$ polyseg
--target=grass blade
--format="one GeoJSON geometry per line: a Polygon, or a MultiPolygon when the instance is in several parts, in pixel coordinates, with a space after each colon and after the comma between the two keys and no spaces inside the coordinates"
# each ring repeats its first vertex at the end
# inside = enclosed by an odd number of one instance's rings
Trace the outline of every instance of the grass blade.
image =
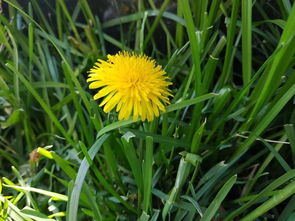
{"type": "Polygon", "coordinates": [[[295,193],[295,183],[294,181],[281,190],[279,190],[277,194],[276,194],[271,198],[258,207],[246,216],[240,220],[243,221],[249,221],[253,220],[266,212],[271,209],[275,206],[282,202],[295,193]]]}
{"type": "Polygon", "coordinates": [[[178,103],[172,104],[168,106],[167,105],[166,112],[164,113],[168,113],[177,110],[181,110],[179,109],[185,108],[192,105],[199,103],[212,98],[219,95],[220,94],[213,93],[209,93],[189,100],[185,100],[178,103]]]}
{"type": "Polygon", "coordinates": [[[208,208],[206,210],[203,216],[200,220],[201,221],[209,221],[212,219],[219,208],[222,202],[235,183],[237,178],[237,175],[234,175],[226,182],[217,194],[216,196],[210,204],[208,208]]]}
{"type": "Polygon", "coordinates": [[[247,1],[242,1],[242,61],[243,77],[243,81],[244,85],[247,85],[251,78],[252,62],[252,13],[252,0],[245,0],[247,1]]]}
{"type": "Polygon", "coordinates": [[[286,133],[288,138],[289,139],[292,153],[293,165],[295,165],[295,134],[294,125],[292,124],[288,124],[284,126],[285,128],[286,133]]]}
{"type": "Polygon", "coordinates": [[[230,76],[232,67],[233,57],[234,43],[236,32],[236,27],[239,9],[240,4],[240,0],[233,0],[232,6],[231,15],[227,30],[227,40],[225,56],[224,60],[224,64],[222,69],[222,73],[220,79],[220,87],[222,87],[229,81],[231,77],[230,76]]]}
{"type": "Polygon", "coordinates": [[[261,120],[258,125],[254,128],[251,134],[247,140],[240,146],[231,158],[231,160],[235,159],[243,154],[262,132],[277,115],[291,98],[295,95],[295,85],[294,85],[277,101],[269,111],[261,120]]]}
{"type": "Polygon", "coordinates": [[[141,164],[139,159],[137,156],[137,154],[133,144],[132,139],[135,135],[130,132],[127,132],[126,134],[122,136],[121,140],[123,145],[125,155],[127,159],[131,169],[133,175],[137,185],[139,194],[142,192],[143,186],[143,180],[142,175],[141,164]]]}
{"type": "Polygon", "coordinates": [[[69,143],[74,147],[76,147],[76,143],[75,143],[56,117],[54,113],[51,111],[50,107],[46,104],[42,98],[38,93],[33,87],[29,81],[10,64],[8,62],[7,67],[10,69],[18,76],[21,81],[31,93],[34,97],[36,99],[52,121],[60,131],[69,143]]]}
{"type": "Polygon", "coordinates": [[[227,221],[234,220],[232,219],[240,214],[255,203],[256,202],[262,197],[266,195],[268,193],[272,191],[283,184],[287,182],[295,177],[295,169],[291,170],[286,173],[278,178],[266,187],[261,191],[256,196],[246,203],[234,211],[225,218],[224,221],[227,221]]]}
{"type": "MultiPolygon", "coordinates": [[[[77,219],[78,206],[79,202],[80,195],[84,181],[90,165],[89,164],[86,157],[85,157],[82,162],[79,168],[72,193],[70,197],[67,215],[68,213],[67,220],[73,221],[76,221],[77,219]]],[[[98,139],[92,146],[88,152],[89,156],[90,156],[91,160],[93,160],[95,156],[100,149],[102,145],[110,135],[106,134],[105,135],[98,139]]]]}
{"type": "Polygon", "coordinates": [[[98,138],[104,134],[111,131],[121,127],[126,126],[134,122],[133,120],[120,120],[122,121],[117,121],[104,127],[100,130],[96,136],[98,138]]]}
{"type": "Polygon", "coordinates": [[[153,170],[152,166],[153,162],[153,138],[151,137],[146,137],[146,148],[145,159],[143,169],[143,179],[144,177],[143,184],[144,188],[143,195],[143,212],[144,210],[147,214],[150,207],[151,208],[152,208],[151,203],[151,196],[152,182],[153,170]]]}
{"type": "Polygon", "coordinates": [[[3,186],[11,188],[18,190],[23,190],[25,191],[38,193],[43,195],[51,197],[54,200],[68,201],[68,197],[64,195],[57,193],[52,192],[45,190],[39,189],[32,187],[26,187],[14,185],[9,185],[3,184],[3,186]]]}

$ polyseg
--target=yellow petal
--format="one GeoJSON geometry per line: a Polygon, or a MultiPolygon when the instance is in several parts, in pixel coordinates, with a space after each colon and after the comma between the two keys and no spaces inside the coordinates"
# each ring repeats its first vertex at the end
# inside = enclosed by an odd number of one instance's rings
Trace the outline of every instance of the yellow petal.
{"type": "Polygon", "coordinates": [[[99,106],[101,107],[105,104],[111,99],[112,99],[112,98],[115,93],[116,92],[111,92],[111,93],[107,95],[107,98],[106,96],[102,102],[101,102],[99,106]]]}
{"type": "Polygon", "coordinates": [[[100,81],[95,81],[91,83],[90,82],[89,87],[90,89],[94,89],[99,88],[106,85],[106,82],[100,81]]]}
{"type": "Polygon", "coordinates": [[[112,110],[118,103],[121,97],[121,95],[117,93],[117,94],[114,95],[111,100],[108,101],[105,105],[103,110],[105,111],[103,112],[107,112],[106,113],[112,110]]]}
{"type": "Polygon", "coordinates": [[[96,100],[107,95],[114,90],[114,88],[110,86],[107,86],[105,87],[100,90],[99,91],[94,97],[95,101],[96,100]]]}

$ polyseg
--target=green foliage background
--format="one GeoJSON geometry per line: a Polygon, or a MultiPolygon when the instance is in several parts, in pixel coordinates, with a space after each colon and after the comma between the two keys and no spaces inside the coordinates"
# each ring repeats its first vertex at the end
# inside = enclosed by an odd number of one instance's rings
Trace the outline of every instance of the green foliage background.
{"type": "Polygon", "coordinates": [[[70,12],[64,0],[56,0],[50,20],[41,8],[40,1],[31,0],[25,9],[15,0],[3,0],[8,6],[8,16],[0,15],[0,173],[2,177],[0,185],[0,220],[30,221],[67,220],[187,220],[277,220],[295,220],[295,133],[294,129],[295,115],[294,101],[295,87],[294,65],[295,61],[295,3],[289,0],[274,1],[228,0],[173,1],[167,0],[160,2],[138,0],[128,14],[103,22],[94,13],[87,0],[79,0],[76,5],[71,5],[74,10],[70,12]],[[152,122],[118,121],[115,111],[106,115],[93,99],[85,81],[89,69],[97,58],[105,58],[107,54],[119,50],[128,50],[149,55],[161,64],[173,82],[172,90],[175,95],[166,112],[152,122]]]}

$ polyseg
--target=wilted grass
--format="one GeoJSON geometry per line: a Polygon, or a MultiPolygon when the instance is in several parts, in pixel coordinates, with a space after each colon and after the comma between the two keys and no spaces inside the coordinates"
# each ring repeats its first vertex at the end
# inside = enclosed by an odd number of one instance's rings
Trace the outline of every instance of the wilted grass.
{"type": "Polygon", "coordinates": [[[37,0],[31,0],[26,10],[14,0],[4,0],[8,6],[8,16],[0,15],[0,118],[1,122],[0,149],[1,180],[0,187],[0,220],[183,220],[292,220],[295,215],[294,197],[295,157],[294,105],[295,83],[294,65],[295,43],[295,5],[288,0],[265,5],[265,1],[213,0],[192,1],[182,0],[175,2],[164,0],[161,5],[139,0],[133,12],[104,22],[100,20],[86,0],[79,0],[73,11],[69,11],[64,0],[59,0],[52,8],[57,9],[49,21],[37,0]],[[144,53],[154,58],[162,65],[173,82],[172,90],[174,97],[166,112],[152,122],[118,121],[116,112],[105,114],[94,100],[86,82],[87,72],[97,58],[104,58],[110,51],[127,50],[144,53]],[[169,12],[173,3],[176,9],[169,12]],[[119,34],[111,35],[112,30],[119,34]]]}

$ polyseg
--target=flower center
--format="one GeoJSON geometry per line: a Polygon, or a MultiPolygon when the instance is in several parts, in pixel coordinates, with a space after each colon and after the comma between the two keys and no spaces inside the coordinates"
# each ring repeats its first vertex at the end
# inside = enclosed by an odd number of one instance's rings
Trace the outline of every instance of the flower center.
{"type": "Polygon", "coordinates": [[[139,83],[139,79],[137,77],[136,79],[132,79],[131,82],[131,87],[137,87],[139,83]]]}

